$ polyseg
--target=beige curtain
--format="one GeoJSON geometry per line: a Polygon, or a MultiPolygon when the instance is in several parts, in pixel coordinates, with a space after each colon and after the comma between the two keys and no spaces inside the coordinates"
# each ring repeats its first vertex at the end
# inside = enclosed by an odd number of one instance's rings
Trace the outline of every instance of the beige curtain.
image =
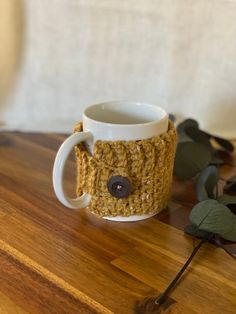
{"type": "Polygon", "coordinates": [[[63,0],[0,0],[0,122],[2,128],[26,130],[55,131],[70,131],[76,121],[81,119],[82,110],[88,105],[107,100],[136,100],[154,103],[165,108],[169,112],[176,113],[180,119],[190,116],[200,120],[202,127],[212,132],[230,137],[236,137],[236,2],[228,0],[74,0],[63,0]]]}

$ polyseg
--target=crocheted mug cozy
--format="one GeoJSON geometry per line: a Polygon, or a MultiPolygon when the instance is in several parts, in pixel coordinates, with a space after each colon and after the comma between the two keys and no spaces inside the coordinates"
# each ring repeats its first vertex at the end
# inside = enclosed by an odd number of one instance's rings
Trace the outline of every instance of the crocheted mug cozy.
{"type": "MultiPolygon", "coordinates": [[[[166,207],[171,191],[173,172],[173,168],[176,146],[176,131],[173,123],[169,121],[168,131],[158,136],[148,139],[136,141],[105,141],[99,140],[95,142],[92,156],[88,151],[83,143],[79,143],[75,148],[77,163],[77,196],[87,193],[91,195],[91,201],[89,207],[90,211],[100,216],[125,216],[149,214],[159,212],[166,207]]],[[[81,132],[83,129],[81,122],[75,126],[74,132],[81,132]]]]}

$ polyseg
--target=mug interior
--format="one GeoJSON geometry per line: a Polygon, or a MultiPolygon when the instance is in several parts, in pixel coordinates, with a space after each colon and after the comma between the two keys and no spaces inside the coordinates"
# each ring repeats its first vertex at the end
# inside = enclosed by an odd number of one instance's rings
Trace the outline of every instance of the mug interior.
{"type": "Polygon", "coordinates": [[[165,118],[167,114],[164,110],[157,106],[151,104],[134,102],[123,102],[110,102],[98,104],[89,107],[85,110],[84,115],[88,118],[101,123],[130,125],[150,123],[155,121],[159,121],[165,118]]]}

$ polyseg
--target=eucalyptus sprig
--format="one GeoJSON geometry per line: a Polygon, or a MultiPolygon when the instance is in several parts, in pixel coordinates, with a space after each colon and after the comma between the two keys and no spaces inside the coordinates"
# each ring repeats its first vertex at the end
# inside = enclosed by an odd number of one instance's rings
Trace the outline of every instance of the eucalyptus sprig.
{"type": "Polygon", "coordinates": [[[175,176],[183,180],[196,178],[196,193],[198,202],[193,208],[190,214],[190,220],[193,224],[186,227],[185,232],[201,239],[201,231],[209,232],[215,235],[231,241],[236,241],[236,217],[231,210],[230,206],[236,205],[236,196],[229,194],[236,190],[236,176],[227,179],[223,190],[223,194],[219,196],[219,167],[225,162],[219,158],[219,149],[213,144],[217,144],[220,149],[230,153],[234,151],[234,147],[230,141],[215,135],[210,134],[200,129],[199,124],[195,119],[186,119],[177,126],[178,138],[179,139],[177,147],[174,169],[175,176]]]}
{"type": "MultiPolygon", "coordinates": [[[[223,179],[219,177],[219,167],[225,163],[220,157],[219,150],[223,150],[229,154],[234,151],[234,147],[230,141],[202,130],[201,130],[197,121],[193,119],[186,119],[177,126],[178,142],[174,167],[174,174],[178,179],[185,180],[192,179],[196,180],[196,194],[198,202],[192,209],[190,213],[190,218],[191,224],[185,227],[185,232],[195,238],[200,239],[199,243],[194,247],[191,254],[183,266],[165,290],[157,297],[147,299],[137,305],[136,313],[159,313],[159,308],[168,300],[168,296],[192,260],[204,243],[210,242],[224,249],[231,257],[236,258],[232,253],[228,252],[226,248],[221,242],[221,238],[231,241],[236,241],[236,215],[230,210],[236,207],[236,175],[226,180],[223,190],[223,194],[219,195],[219,181],[223,179]]],[[[168,117],[175,123],[175,116],[171,113],[168,117]]]]}
{"type": "MultiPolygon", "coordinates": [[[[234,152],[234,147],[230,141],[215,135],[210,134],[200,129],[199,124],[195,119],[186,119],[177,126],[178,138],[178,142],[174,167],[174,175],[181,180],[196,179],[196,194],[198,202],[192,209],[190,213],[190,218],[191,224],[185,227],[185,232],[196,238],[201,240],[194,248],[188,259],[172,281],[165,290],[159,297],[148,300],[139,307],[144,314],[148,308],[153,310],[147,313],[155,312],[156,308],[161,306],[167,299],[171,291],[203,244],[208,242],[212,242],[219,247],[223,248],[229,255],[235,259],[235,256],[229,252],[222,244],[220,238],[232,241],[236,241],[236,216],[231,210],[231,206],[236,206],[236,196],[231,194],[236,192],[236,175],[226,180],[223,190],[223,194],[219,195],[219,182],[221,179],[219,176],[219,167],[224,164],[224,160],[220,159],[219,148],[229,153],[234,152]],[[218,145],[218,149],[214,144],[218,145]]],[[[172,121],[176,121],[172,113],[169,117],[172,121]]]]}

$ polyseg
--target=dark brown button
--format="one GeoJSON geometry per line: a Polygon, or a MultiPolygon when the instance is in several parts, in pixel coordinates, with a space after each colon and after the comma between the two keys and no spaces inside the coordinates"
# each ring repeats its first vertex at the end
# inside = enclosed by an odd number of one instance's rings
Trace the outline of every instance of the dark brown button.
{"type": "Polygon", "coordinates": [[[111,176],[107,183],[107,187],[110,193],[113,197],[120,198],[125,198],[129,196],[131,194],[132,190],[132,186],[128,178],[127,177],[119,176],[111,176]]]}

